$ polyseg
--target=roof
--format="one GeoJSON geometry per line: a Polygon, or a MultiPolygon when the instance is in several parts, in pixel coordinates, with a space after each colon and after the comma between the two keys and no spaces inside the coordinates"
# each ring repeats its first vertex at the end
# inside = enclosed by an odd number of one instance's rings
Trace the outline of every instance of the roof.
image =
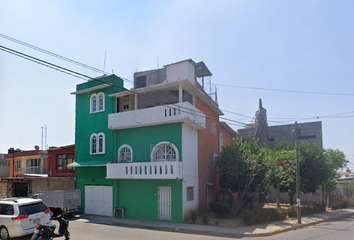
{"type": "Polygon", "coordinates": [[[228,131],[235,137],[238,137],[239,136],[236,131],[235,131],[225,122],[220,122],[220,125],[226,129],[228,131]]]}
{"type": "Polygon", "coordinates": [[[196,73],[198,77],[212,76],[212,74],[203,61],[196,63],[196,73]]]}
{"type": "Polygon", "coordinates": [[[66,166],[71,167],[82,167],[99,166],[104,166],[108,163],[111,163],[111,161],[107,160],[97,160],[95,161],[75,161],[75,162],[68,165],[66,166]]]}

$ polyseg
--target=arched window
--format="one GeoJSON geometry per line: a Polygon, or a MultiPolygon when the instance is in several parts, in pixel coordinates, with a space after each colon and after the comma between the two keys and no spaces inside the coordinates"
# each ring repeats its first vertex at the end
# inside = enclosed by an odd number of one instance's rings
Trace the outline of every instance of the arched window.
{"type": "Polygon", "coordinates": [[[91,136],[90,147],[90,153],[92,154],[96,154],[97,152],[97,138],[96,134],[92,134],[91,136]]]}
{"type": "Polygon", "coordinates": [[[100,92],[98,95],[98,111],[104,111],[104,97],[105,97],[104,93],[100,92]]]}
{"type": "Polygon", "coordinates": [[[128,162],[132,162],[133,160],[133,151],[131,147],[129,145],[125,144],[118,149],[118,162],[123,162],[121,163],[128,162]]]}
{"type": "Polygon", "coordinates": [[[154,147],[151,153],[151,161],[177,161],[179,160],[179,156],[178,151],[176,147],[173,143],[167,142],[160,142],[154,147]]]}
{"type": "Polygon", "coordinates": [[[97,110],[97,101],[96,94],[92,94],[91,96],[90,107],[91,105],[90,110],[91,114],[92,112],[96,112],[97,110]]]}
{"type": "Polygon", "coordinates": [[[100,133],[96,134],[95,133],[91,135],[90,140],[90,154],[104,154],[105,152],[105,137],[104,133],[100,133]]]}
{"type": "Polygon", "coordinates": [[[90,113],[101,112],[105,110],[105,96],[103,92],[101,92],[97,94],[92,94],[90,100],[90,113]]]}

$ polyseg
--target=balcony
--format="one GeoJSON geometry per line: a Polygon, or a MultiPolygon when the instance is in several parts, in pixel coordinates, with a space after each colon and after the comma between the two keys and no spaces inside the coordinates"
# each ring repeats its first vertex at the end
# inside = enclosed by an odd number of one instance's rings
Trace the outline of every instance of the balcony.
{"type": "Polygon", "coordinates": [[[191,125],[195,128],[199,130],[205,128],[205,115],[191,104],[188,102],[182,102],[184,103],[179,103],[161,106],[147,108],[135,110],[109,114],[108,121],[108,129],[122,129],[155,125],[178,122],[183,122],[191,125]]]}
{"type": "Polygon", "coordinates": [[[169,162],[150,162],[128,163],[111,163],[107,164],[107,174],[106,178],[109,179],[182,179],[182,162],[171,161],[169,162]]]}

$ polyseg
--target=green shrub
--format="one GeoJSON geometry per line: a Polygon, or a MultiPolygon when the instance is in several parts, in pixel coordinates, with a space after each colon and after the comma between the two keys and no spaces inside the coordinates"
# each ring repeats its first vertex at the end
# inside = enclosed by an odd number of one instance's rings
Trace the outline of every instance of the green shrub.
{"type": "Polygon", "coordinates": [[[209,206],[212,212],[220,216],[223,216],[227,214],[231,211],[231,208],[228,203],[216,201],[210,201],[209,204],[209,206]]]}
{"type": "Polygon", "coordinates": [[[215,194],[217,195],[215,197],[216,201],[223,202],[227,202],[225,203],[229,204],[230,208],[232,208],[233,202],[233,196],[231,191],[227,189],[221,189],[215,194]]]}
{"type": "MultiPolygon", "coordinates": [[[[326,211],[326,208],[324,204],[316,203],[311,206],[302,206],[301,209],[301,215],[303,216],[310,215],[312,214],[326,211]]],[[[287,215],[291,218],[296,218],[297,216],[297,207],[295,206],[291,206],[293,207],[288,208],[287,213],[287,215]]]]}
{"type": "Polygon", "coordinates": [[[280,209],[277,208],[273,209],[263,209],[251,211],[246,211],[243,216],[243,222],[247,225],[259,224],[281,220],[285,220],[287,215],[287,211],[283,209],[280,209]]]}
{"type": "Polygon", "coordinates": [[[247,225],[252,225],[256,224],[256,212],[254,211],[246,211],[243,215],[243,223],[247,225]]]}
{"type": "Polygon", "coordinates": [[[190,217],[194,225],[196,222],[198,214],[196,210],[195,209],[191,209],[189,210],[190,214],[190,217]]]}
{"type": "Polygon", "coordinates": [[[288,208],[287,211],[287,215],[291,218],[296,218],[297,216],[297,207],[293,206],[292,206],[288,208]]]}
{"type": "Polygon", "coordinates": [[[333,202],[331,206],[331,207],[333,210],[347,208],[348,206],[347,202],[342,200],[337,200],[333,202]]]}
{"type": "Polygon", "coordinates": [[[301,209],[301,215],[303,216],[310,215],[314,213],[313,208],[312,206],[302,206],[301,209]]]}
{"type": "Polygon", "coordinates": [[[209,224],[209,220],[210,220],[209,216],[205,215],[202,216],[202,221],[204,225],[208,225],[209,224]]]}
{"type": "Polygon", "coordinates": [[[317,213],[324,212],[326,211],[326,207],[325,204],[320,203],[316,203],[312,205],[313,209],[313,213],[317,213]]]}

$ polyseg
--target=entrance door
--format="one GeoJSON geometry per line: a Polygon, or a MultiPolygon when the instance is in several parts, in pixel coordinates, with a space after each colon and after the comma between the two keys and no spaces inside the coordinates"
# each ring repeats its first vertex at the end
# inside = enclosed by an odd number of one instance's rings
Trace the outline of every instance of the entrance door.
{"type": "Polygon", "coordinates": [[[13,183],[13,197],[28,197],[28,183],[13,183]]]}
{"type": "Polygon", "coordinates": [[[113,190],[112,186],[85,185],[85,214],[91,214],[107,216],[112,216],[113,204],[113,190]]]}
{"type": "Polygon", "coordinates": [[[158,219],[161,220],[165,220],[170,221],[171,219],[171,187],[158,187],[158,219]]]}

